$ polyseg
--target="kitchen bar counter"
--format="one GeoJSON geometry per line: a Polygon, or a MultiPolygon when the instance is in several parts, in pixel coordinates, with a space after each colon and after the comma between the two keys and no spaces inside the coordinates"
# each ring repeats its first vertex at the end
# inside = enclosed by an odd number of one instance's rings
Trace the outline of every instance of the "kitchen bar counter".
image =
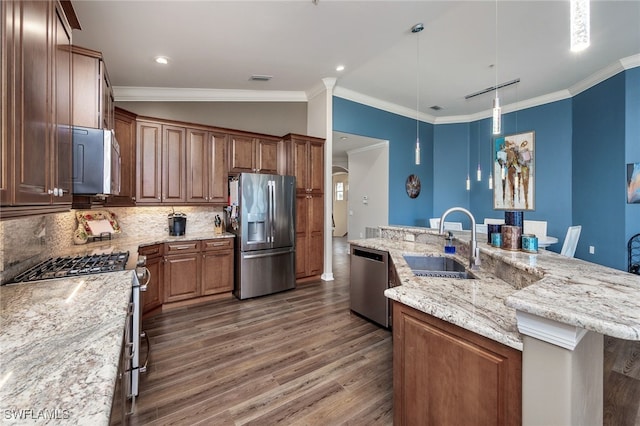
{"type": "MultiPolygon", "coordinates": [[[[426,228],[381,226],[382,238],[351,241],[351,244],[389,251],[402,285],[385,291],[387,297],[517,349],[522,349],[521,337],[517,331],[516,310],[602,334],[629,340],[640,340],[640,277],[621,271],[573,258],[567,258],[553,252],[541,250],[536,254],[494,248],[486,243],[486,234],[478,234],[482,263],[479,271],[472,271],[478,278],[471,280],[419,277],[414,276],[402,255],[412,253],[438,255],[443,253],[444,238],[434,230],[426,228]]],[[[456,258],[464,264],[468,263],[466,252],[470,231],[453,231],[457,251],[456,258]]]]}
{"type": "Polygon", "coordinates": [[[117,374],[127,310],[131,295],[133,271],[120,271],[74,278],[46,280],[0,287],[0,407],[4,424],[108,424],[117,374]]]}
{"type": "Polygon", "coordinates": [[[96,241],[72,247],[64,253],[51,253],[52,257],[123,251],[129,251],[130,255],[125,271],[89,275],[0,286],[0,407],[3,424],[68,424],[107,425],[109,421],[128,304],[130,300],[133,275],[136,264],[138,247],[166,242],[204,240],[219,238],[235,238],[231,233],[216,234],[212,231],[176,237],[168,236],[147,236],[120,238],[117,234],[112,240],[96,241]]]}

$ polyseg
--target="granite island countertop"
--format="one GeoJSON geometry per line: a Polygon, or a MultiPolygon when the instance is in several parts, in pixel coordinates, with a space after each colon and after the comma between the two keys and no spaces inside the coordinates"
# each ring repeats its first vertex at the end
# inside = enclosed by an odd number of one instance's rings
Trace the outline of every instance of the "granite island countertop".
{"type": "Polygon", "coordinates": [[[111,240],[95,241],[72,247],[60,253],[51,253],[51,257],[70,256],[121,251],[130,251],[127,270],[123,271],[6,285],[0,286],[0,402],[3,424],[68,424],[107,425],[109,421],[128,305],[130,300],[138,247],[162,243],[236,237],[230,233],[216,234],[212,231],[173,237],[168,235],[121,238],[117,235],[111,240]]]}
{"type": "Polygon", "coordinates": [[[53,279],[0,287],[0,381],[0,405],[4,424],[89,424],[93,425],[108,424],[116,380],[126,316],[131,294],[133,271],[120,271],[66,279],[53,279]]]}
{"type": "MultiPolygon", "coordinates": [[[[465,280],[414,276],[402,255],[415,254],[441,255],[444,240],[435,230],[426,228],[381,226],[383,238],[350,241],[351,244],[389,251],[402,285],[385,291],[387,297],[522,351],[522,339],[517,329],[516,310],[618,338],[630,340],[640,340],[640,276],[573,258],[567,258],[551,251],[541,250],[536,254],[494,248],[486,243],[486,234],[478,234],[482,263],[479,271],[471,271],[478,279],[465,280]],[[405,238],[419,241],[413,243],[405,238]]],[[[465,265],[469,262],[466,256],[470,231],[453,231],[457,251],[455,257],[465,265]]]]}

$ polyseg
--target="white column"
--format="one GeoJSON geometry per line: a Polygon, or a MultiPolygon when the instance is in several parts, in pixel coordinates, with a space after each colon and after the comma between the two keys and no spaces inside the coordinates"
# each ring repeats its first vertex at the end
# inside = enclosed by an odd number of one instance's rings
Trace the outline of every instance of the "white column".
{"type": "Polygon", "coordinates": [[[336,78],[324,78],[322,81],[322,89],[309,98],[307,110],[307,135],[318,137],[325,139],[324,152],[324,189],[325,193],[324,200],[324,268],[321,279],[325,281],[331,281],[334,279],[332,269],[332,223],[331,219],[333,198],[332,193],[332,142],[333,122],[332,118],[333,110],[333,91],[336,82],[336,78]]]}
{"type": "Polygon", "coordinates": [[[603,416],[603,335],[534,315],[516,311],[518,330],[523,334],[522,382],[522,422],[523,426],[534,425],[602,425],[603,416]]]}

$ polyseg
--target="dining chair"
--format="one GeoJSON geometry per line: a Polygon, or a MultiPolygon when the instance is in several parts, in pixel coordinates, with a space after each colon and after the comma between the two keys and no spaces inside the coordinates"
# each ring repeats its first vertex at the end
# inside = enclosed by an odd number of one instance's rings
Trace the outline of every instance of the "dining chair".
{"type": "Polygon", "coordinates": [[[479,233],[487,234],[488,232],[488,224],[476,224],[476,232],[479,233]]]}
{"type": "MultiPolygon", "coordinates": [[[[463,222],[451,222],[445,221],[444,228],[446,230],[463,230],[462,223],[463,222]]],[[[434,229],[439,229],[440,223],[440,218],[431,218],[429,219],[430,223],[430,227],[434,229]]]]}
{"type": "Polygon", "coordinates": [[[523,227],[523,234],[531,234],[535,235],[539,239],[543,239],[547,234],[547,221],[524,220],[523,227]]]}
{"type": "Polygon", "coordinates": [[[492,218],[484,218],[484,224],[497,224],[501,225],[505,223],[505,221],[504,219],[492,218]]]}
{"type": "Polygon", "coordinates": [[[430,228],[438,229],[439,227],[440,222],[440,218],[429,218],[430,228]]]}
{"type": "Polygon", "coordinates": [[[581,231],[581,225],[576,226],[572,226],[568,227],[567,233],[564,241],[562,249],[560,254],[567,257],[574,257],[575,252],[581,231]]]}

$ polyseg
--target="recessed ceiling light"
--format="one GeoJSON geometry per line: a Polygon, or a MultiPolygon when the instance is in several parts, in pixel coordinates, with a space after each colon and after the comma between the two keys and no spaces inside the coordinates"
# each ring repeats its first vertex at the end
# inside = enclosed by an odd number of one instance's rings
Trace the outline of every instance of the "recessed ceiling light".
{"type": "Polygon", "coordinates": [[[169,61],[167,57],[161,56],[157,56],[155,59],[155,61],[156,63],[165,65],[168,64],[169,61]]]}
{"type": "Polygon", "coordinates": [[[343,65],[339,65],[335,68],[337,69],[335,70],[339,72],[344,70],[345,68],[345,66],[343,65]]]}

